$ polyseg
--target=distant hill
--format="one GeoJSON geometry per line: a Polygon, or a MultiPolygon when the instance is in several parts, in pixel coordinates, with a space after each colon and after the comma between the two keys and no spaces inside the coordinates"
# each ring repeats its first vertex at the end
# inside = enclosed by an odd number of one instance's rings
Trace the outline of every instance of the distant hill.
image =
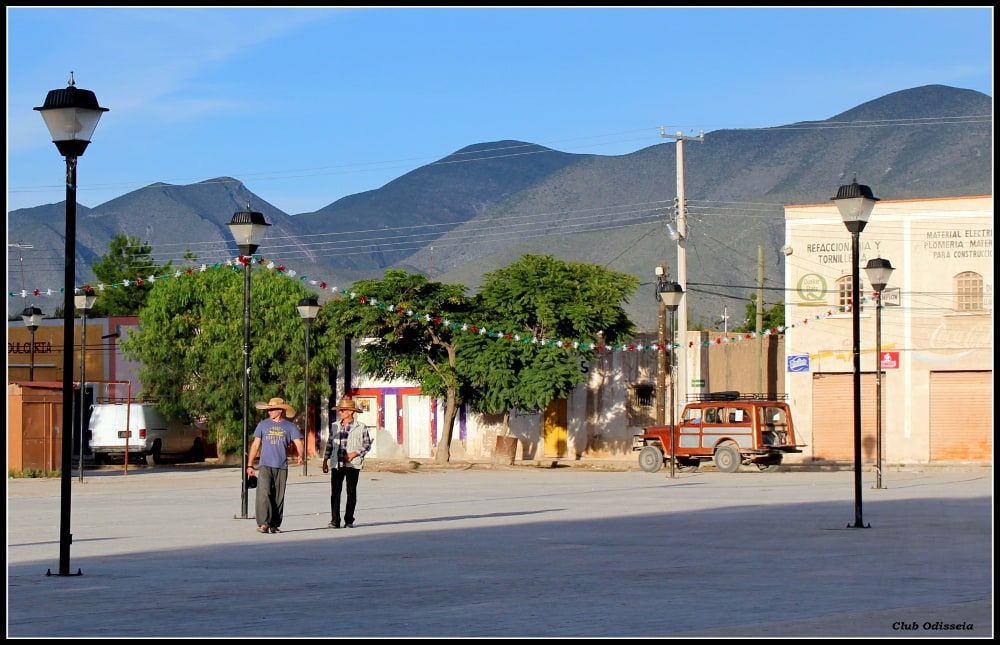
{"type": "MultiPolygon", "coordinates": [[[[184,186],[156,183],[92,208],[78,207],[77,282],[92,280],[91,263],[104,253],[116,232],[132,234],[151,244],[157,262],[181,258],[188,249],[203,262],[218,262],[237,253],[226,223],[249,203],[273,225],[260,253],[334,285],[347,286],[356,279],[378,277],[388,266],[427,274],[436,280],[478,287],[484,274],[517,260],[524,253],[540,253],[607,266],[653,283],[654,268],[664,261],[675,276],[676,246],[668,237],[664,225],[674,217],[677,142],[668,137],[662,143],[622,156],[569,154],[523,141],[500,141],[471,145],[395,179],[379,189],[344,197],[315,212],[289,215],[249,191],[238,179],[222,177],[184,186]]],[[[727,306],[731,326],[741,323],[748,295],[756,289],[758,245],[765,251],[765,305],[783,299],[783,205],[829,202],[839,185],[856,177],[882,200],[992,194],[992,98],[979,92],[933,84],[886,95],[829,118],[766,129],[714,131],[684,142],[684,184],[687,201],[689,322],[710,327],[727,306]]],[[[30,288],[62,286],[65,204],[59,203],[8,212],[8,238],[32,244],[30,288]]],[[[655,329],[657,309],[650,283],[628,303],[628,312],[642,329],[655,329]]],[[[8,253],[8,292],[21,290],[17,255],[8,253]]]]}

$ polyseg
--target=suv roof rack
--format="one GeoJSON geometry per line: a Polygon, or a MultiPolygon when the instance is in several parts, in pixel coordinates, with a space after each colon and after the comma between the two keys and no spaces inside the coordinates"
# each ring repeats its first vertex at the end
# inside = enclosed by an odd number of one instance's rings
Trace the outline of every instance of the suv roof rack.
{"type": "Polygon", "coordinates": [[[789,396],[785,393],[744,393],[737,391],[719,391],[721,392],[701,393],[695,393],[690,396],[690,400],[695,402],[710,401],[748,401],[753,400],[776,401],[785,401],[789,396]]]}

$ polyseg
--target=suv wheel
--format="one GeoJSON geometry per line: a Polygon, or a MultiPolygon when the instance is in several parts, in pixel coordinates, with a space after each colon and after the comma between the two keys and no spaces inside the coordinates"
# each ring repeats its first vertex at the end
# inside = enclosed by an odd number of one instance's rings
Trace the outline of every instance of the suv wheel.
{"type": "Polygon", "coordinates": [[[717,448],[714,457],[714,462],[717,469],[722,472],[727,473],[732,473],[738,471],[741,461],[741,456],[737,447],[732,444],[723,444],[717,448]]]}

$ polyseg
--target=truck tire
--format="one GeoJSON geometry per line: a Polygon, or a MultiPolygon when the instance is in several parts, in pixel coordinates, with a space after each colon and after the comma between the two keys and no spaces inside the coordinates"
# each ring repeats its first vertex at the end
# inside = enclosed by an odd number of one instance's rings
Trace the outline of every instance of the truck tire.
{"type": "Polygon", "coordinates": [[[151,451],[152,459],[154,464],[162,464],[163,462],[161,451],[162,449],[162,444],[158,439],[154,444],[151,451]]]}
{"type": "Polygon", "coordinates": [[[641,469],[646,472],[654,473],[660,470],[664,463],[664,458],[663,453],[657,446],[651,445],[646,445],[639,452],[638,460],[641,469]]]}
{"type": "Polygon", "coordinates": [[[719,472],[732,473],[737,471],[741,463],[741,455],[739,450],[734,444],[728,443],[719,446],[716,450],[714,456],[714,463],[719,472]]]}

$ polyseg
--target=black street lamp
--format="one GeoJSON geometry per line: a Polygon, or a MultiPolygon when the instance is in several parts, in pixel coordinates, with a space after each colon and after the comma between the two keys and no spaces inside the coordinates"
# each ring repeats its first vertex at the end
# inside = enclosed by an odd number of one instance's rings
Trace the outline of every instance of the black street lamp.
{"type": "Polygon", "coordinates": [[[86,361],[85,356],[86,346],[87,315],[96,300],[96,295],[91,287],[85,286],[82,293],[75,296],[75,307],[81,311],[82,317],[81,346],[80,375],[80,430],[79,435],[80,439],[79,446],[79,481],[83,483],[83,462],[86,416],[86,361]]]}
{"type": "Polygon", "coordinates": [[[868,261],[866,268],[866,273],[875,293],[877,307],[876,312],[876,450],[876,483],[875,488],[879,489],[883,488],[882,479],[882,451],[883,447],[882,426],[882,389],[881,326],[882,294],[894,269],[888,259],[875,258],[868,261]]]}
{"type": "Polygon", "coordinates": [[[241,470],[242,474],[241,501],[241,512],[240,519],[248,519],[248,487],[247,466],[249,425],[250,421],[249,417],[250,345],[250,293],[252,256],[256,251],[269,225],[266,221],[262,213],[251,211],[249,202],[245,211],[236,212],[228,224],[241,254],[240,261],[244,266],[243,367],[242,387],[243,419],[241,470]]]}
{"type": "Polygon", "coordinates": [[[839,210],[846,227],[852,236],[852,293],[851,304],[853,323],[853,387],[854,409],[854,476],[855,498],[855,523],[848,527],[859,528],[868,528],[863,523],[861,483],[861,383],[860,332],[860,265],[859,237],[866,225],[878,198],[874,197],[870,186],[857,184],[856,177],[851,184],[840,186],[836,197],[832,198],[839,210]]]}
{"type": "Polygon", "coordinates": [[[34,364],[35,342],[35,333],[38,328],[43,317],[42,311],[34,305],[24,308],[22,314],[22,318],[27,329],[29,330],[31,339],[29,366],[29,381],[34,381],[34,364]]]}
{"type": "Polygon", "coordinates": [[[685,293],[682,286],[675,282],[665,281],[659,285],[659,298],[670,313],[669,330],[670,365],[671,369],[670,390],[670,423],[671,431],[670,454],[670,477],[675,479],[676,443],[675,413],[676,407],[675,401],[674,350],[674,314],[677,310],[685,293]]]}
{"type": "MultiPolygon", "coordinates": [[[[74,319],[73,295],[75,291],[75,271],[77,158],[83,155],[101,117],[109,109],[100,107],[93,91],[76,88],[72,71],[67,88],[49,91],[43,106],[34,108],[39,111],[60,154],[65,157],[66,170],[65,259],[63,319],[63,366],[61,487],[60,543],[59,576],[74,575],[69,572],[72,535],[70,531],[71,511],[71,482],[73,410],[73,371],[69,355],[74,343],[73,325],[74,319]]],[[[83,575],[79,569],[75,575],[83,575]]]]}
{"type": "Polygon", "coordinates": [[[303,444],[304,448],[303,463],[303,476],[307,476],[308,472],[309,442],[309,388],[310,382],[309,375],[310,345],[310,328],[318,313],[320,307],[316,298],[304,298],[299,301],[297,308],[305,326],[305,402],[303,408],[304,413],[303,432],[305,440],[303,444]]]}

